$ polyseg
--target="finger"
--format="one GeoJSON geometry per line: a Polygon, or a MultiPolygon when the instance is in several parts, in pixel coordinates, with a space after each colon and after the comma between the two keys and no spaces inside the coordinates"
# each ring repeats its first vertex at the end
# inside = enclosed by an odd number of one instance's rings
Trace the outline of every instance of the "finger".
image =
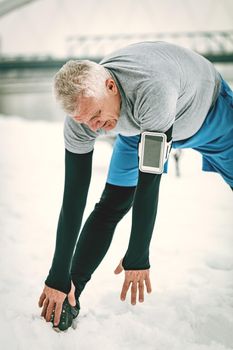
{"type": "Polygon", "coordinates": [[[43,306],[43,308],[41,314],[42,317],[46,317],[45,316],[47,309],[47,308],[49,301],[48,299],[45,299],[43,306]]]}
{"type": "Polygon", "coordinates": [[[40,297],[39,299],[38,306],[41,307],[42,307],[44,301],[46,297],[45,293],[43,292],[40,297]]]}
{"type": "Polygon", "coordinates": [[[75,290],[75,286],[72,280],[71,283],[71,288],[70,292],[73,292],[74,294],[75,290]]]}
{"type": "Polygon", "coordinates": [[[123,266],[122,268],[121,262],[114,271],[115,274],[118,274],[122,272],[123,270],[123,266]]]}
{"type": "Polygon", "coordinates": [[[137,290],[137,282],[132,282],[131,291],[131,304],[134,305],[136,304],[137,290]]]}
{"type": "Polygon", "coordinates": [[[140,280],[138,283],[139,285],[139,302],[143,302],[144,300],[144,282],[140,280]]]}
{"type": "Polygon", "coordinates": [[[122,263],[123,259],[121,259],[117,267],[114,272],[116,274],[118,274],[123,271],[124,267],[123,269],[122,263]]]}
{"type": "Polygon", "coordinates": [[[75,287],[72,281],[71,282],[71,287],[70,291],[68,295],[68,299],[69,303],[71,306],[75,306],[76,305],[75,292],[75,287]]]}
{"type": "Polygon", "coordinates": [[[130,284],[130,281],[125,280],[123,285],[120,297],[122,301],[124,301],[126,297],[130,284]]]}
{"type": "Polygon", "coordinates": [[[122,272],[122,269],[118,266],[114,271],[115,274],[118,274],[122,272]]]}
{"type": "Polygon", "coordinates": [[[146,285],[147,293],[151,293],[152,291],[152,289],[150,279],[149,277],[146,277],[145,281],[146,285]]]}
{"type": "Polygon", "coordinates": [[[62,303],[57,303],[59,304],[56,304],[55,310],[54,325],[57,326],[59,324],[62,310],[62,303]]]}
{"type": "Polygon", "coordinates": [[[55,302],[50,301],[48,305],[46,313],[45,318],[47,322],[51,321],[52,312],[53,312],[55,304],[55,302]]]}
{"type": "Polygon", "coordinates": [[[76,301],[74,293],[71,294],[71,292],[68,296],[68,300],[70,305],[73,306],[77,305],[76,304],[76,301]]]}

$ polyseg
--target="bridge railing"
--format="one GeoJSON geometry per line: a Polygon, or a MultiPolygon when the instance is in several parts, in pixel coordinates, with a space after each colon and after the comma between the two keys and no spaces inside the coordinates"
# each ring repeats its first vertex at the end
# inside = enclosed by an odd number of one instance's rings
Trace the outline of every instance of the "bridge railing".
{"type": "Polygon", "coordinates": [[[186,47],[190,48],[206,57],[206,58],[215,63],[233,63],[233,29],[232,31],[202,32],[168,33],[124,34],[112,35],[104,36],[100,35],[90,36],[71,36],[66,39],[67,49],[63,57],[47,56],[20,56],[14,57],[0,56],[0,72],[3,71],[15,69],[37,69],[35,68],[42,69],[46,68],[51,69],[57,69],[63,65],[68,59],[90,59],[99,62],[105,55],[116,50],[117,49],[129,44],[141,41],[158,41],[156,40],[171,42],[186,47]]]}
{"type": "Polygon", "coordinates": [[[231,31],[218,31],[210,32],[202,31],[198,32],[158,33],[132,34],[103,35],[85,36],[81,35],[69,36],[66,41],[68,56],[87,57],[102,57],[119,48],[129,44],[141,41],[166,41],[190,48],[204,55],[227,55],[233,53],[233,30],[231,31]]]}

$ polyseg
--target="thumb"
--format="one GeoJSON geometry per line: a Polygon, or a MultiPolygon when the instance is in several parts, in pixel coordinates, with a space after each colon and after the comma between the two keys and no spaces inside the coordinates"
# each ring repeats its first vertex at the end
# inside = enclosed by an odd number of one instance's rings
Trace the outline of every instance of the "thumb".
{"type": "Polygon", "coordinates": [[[119,264],[115,270],[114,271],[115,274],[120,274],[124,269],[122,265],[122,258],[119,264]]]}
{"type": "Polygon", "coordinates": [[[71,289],[68,295],[68,299],[69,303],[71,306],[75,306],[76,305],[76,301],[74,293],[75,292],[75,288],[73,284],[73,281],[72,284],[71,289]]]}

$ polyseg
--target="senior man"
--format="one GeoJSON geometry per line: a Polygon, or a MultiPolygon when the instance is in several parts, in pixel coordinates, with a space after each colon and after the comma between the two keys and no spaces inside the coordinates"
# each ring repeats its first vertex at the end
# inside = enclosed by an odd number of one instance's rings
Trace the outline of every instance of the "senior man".
{"type": "Polygon", "coordinates": [[[131,303],[135,305],[138,297],[139,302],[144,302],[144,289],[151,293],[149,249],[157,211],[160,181],[162,174],[141,171],[138,166],[138,145],[143,132],[158,132],[166,135],[168,142],[172,139],[174,148],[192,148],[202,153],[203,163],[203,170],[218,172],[229,186],[233,188],[233,93],[227,84],[209,61],[192,51],[175,45],[163,42],[143,42],[128,46],[109,55],[98,64],[87,60],[81,61],[69,61],[59,70],[55,77],[55,93],[57,98],[67,115],[64,126],[65,148],[65,179],[63,200],[58,225],[55,251],[51,267],[38,303],[42,310],[42,316],[48,321],[52,321],[55,329],[65,330],[71,326],[73,319],[77,317],[80,307],[79,298],[85,286],[105,255],[109,247],[117,224],[132,206],[132,223],[129,244],[125,254],[115,271],[116,275],[125,270],[125,278],[121,293],[121,300],[125,300],[128,291],[131,286],[131,303]],[[99,202],[95,206],[84,225],[77,241],[87,197],[91,177],[92,159],[95,139],[100,135],[113,135],[117,135],[109,168],[106,184],[99,202]]]}

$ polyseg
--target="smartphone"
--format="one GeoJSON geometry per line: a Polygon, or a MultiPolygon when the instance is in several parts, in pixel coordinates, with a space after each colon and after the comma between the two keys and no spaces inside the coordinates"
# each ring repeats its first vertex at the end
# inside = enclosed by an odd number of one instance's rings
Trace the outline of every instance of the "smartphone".
{"type": "Polygon", "coordinates": [[[168,157],[171,146],[171,140],[168,144],[166,134],[158,132],[143,132],[141,135],[141,139],[139,145],[139,168],[142,172],[146,172],[150,173],[159,174],[163,173],[165,163],[168,157]]]}

